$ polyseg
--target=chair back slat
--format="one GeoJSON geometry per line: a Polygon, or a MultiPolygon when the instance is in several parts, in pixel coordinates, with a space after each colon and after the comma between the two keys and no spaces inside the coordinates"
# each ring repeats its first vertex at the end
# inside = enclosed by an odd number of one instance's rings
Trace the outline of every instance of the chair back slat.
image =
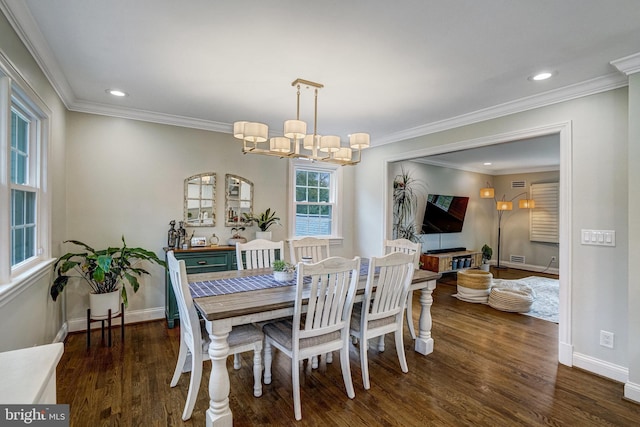
{"type": "Polygon", "coordinates": [[[414,255],[400,252],[393,252],[380,258],[372,257],[369,264],[369,268],[363,303],[363,316],[364,322],[397,315],[402,313],[414,272],[414,255]],[[379,272],[375,274],[378,267],[379,272]]]}
{"type": "Polygon", "coordinates": [[[273,242],[263,239],[257,239],[246,243],[236,243],[236,254],[238,270],[266,268],[272,267],[274,261],[278,259],[283,259],[284,255],[284,241],[273,242]]]}
{"type": "Polygon", "coordinates": [[[291,263],[296,264],[302,261],[302,257],[311,257],[313,264],[330,257],[329,246],[330,243],[328,239],[321,239],[310,237],[306,237],[301,239],[293,240],[288,240],[291,263]]]}
{"type": "Polygon", "coordinates": [[[357,285],[361,258],[357,257],[351,260],[339,257],[332,257],[315,264],[298,264],[297,283],[297,294],[293,321],[294,329],[293,343],[298,346],[299,339],[315,337],[344,329],[350,318],[357,285]],[[307,299],[304,324],[301,325],[302,311],[305,299],[307,299]],[[310,283],[304,283],[304,276],[310,276],[310,283]]]}
{"type": "Polygon", "coordinates": [[[422,249],[422,245],[418,242],[415,243],[410,241],[407,239],[398,239],[394,240],[385,240],[385,254],[396,252],[415,255],[413,260],[415,269],[419,268],[420,257],[422,249]]]}

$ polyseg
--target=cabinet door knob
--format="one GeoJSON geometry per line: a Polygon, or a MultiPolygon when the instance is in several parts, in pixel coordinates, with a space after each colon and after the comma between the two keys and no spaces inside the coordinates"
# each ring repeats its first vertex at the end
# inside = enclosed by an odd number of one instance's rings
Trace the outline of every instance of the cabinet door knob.
{"type": "Polygon", "coordinates": [[[207,261],[201,260],[203,261],[198,261],[198,264],[201,265],[206,265],[207,263],[207,261]]]}

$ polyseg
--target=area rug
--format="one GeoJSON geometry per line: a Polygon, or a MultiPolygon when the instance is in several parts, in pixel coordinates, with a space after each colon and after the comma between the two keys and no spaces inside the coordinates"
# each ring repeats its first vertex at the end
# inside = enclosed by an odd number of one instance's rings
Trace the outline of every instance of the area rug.
{"type": "Polygon", "coordinates": [[[535,292],[536,297],[531,307],[531,311],[522,314],[557,323],[559,322],[559,280],[536,276],[533,276],[517,280],[524,282],[532,288],[535,292]]]}

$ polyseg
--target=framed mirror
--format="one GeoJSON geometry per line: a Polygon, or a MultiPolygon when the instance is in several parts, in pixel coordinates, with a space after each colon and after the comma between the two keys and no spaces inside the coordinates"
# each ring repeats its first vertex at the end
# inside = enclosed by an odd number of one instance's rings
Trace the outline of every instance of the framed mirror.
{"type": "Polygon", "coordinates": [[[215,226],[215,197],[216,175],[213,171],[192,176],[184,180],[184,219],[186,227],[211,226],[215,226]]]}
{"type": "Polygon", "coordinates": [[[225,174],[225,225],[231,227],[245,224],[243,213],[252,213],[253,199],[253,183],[245,178],[231,174],[225,174]]]}

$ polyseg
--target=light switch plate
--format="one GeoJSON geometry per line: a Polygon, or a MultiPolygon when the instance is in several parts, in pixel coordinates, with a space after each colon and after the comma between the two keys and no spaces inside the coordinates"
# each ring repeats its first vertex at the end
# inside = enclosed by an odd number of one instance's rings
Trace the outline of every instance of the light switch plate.
{"type": "Polygon", "coordinates": [[[581,229],[581,244],[586,245],[606,246],[615,247],[615,230],[601,230],[581,229]]]}

